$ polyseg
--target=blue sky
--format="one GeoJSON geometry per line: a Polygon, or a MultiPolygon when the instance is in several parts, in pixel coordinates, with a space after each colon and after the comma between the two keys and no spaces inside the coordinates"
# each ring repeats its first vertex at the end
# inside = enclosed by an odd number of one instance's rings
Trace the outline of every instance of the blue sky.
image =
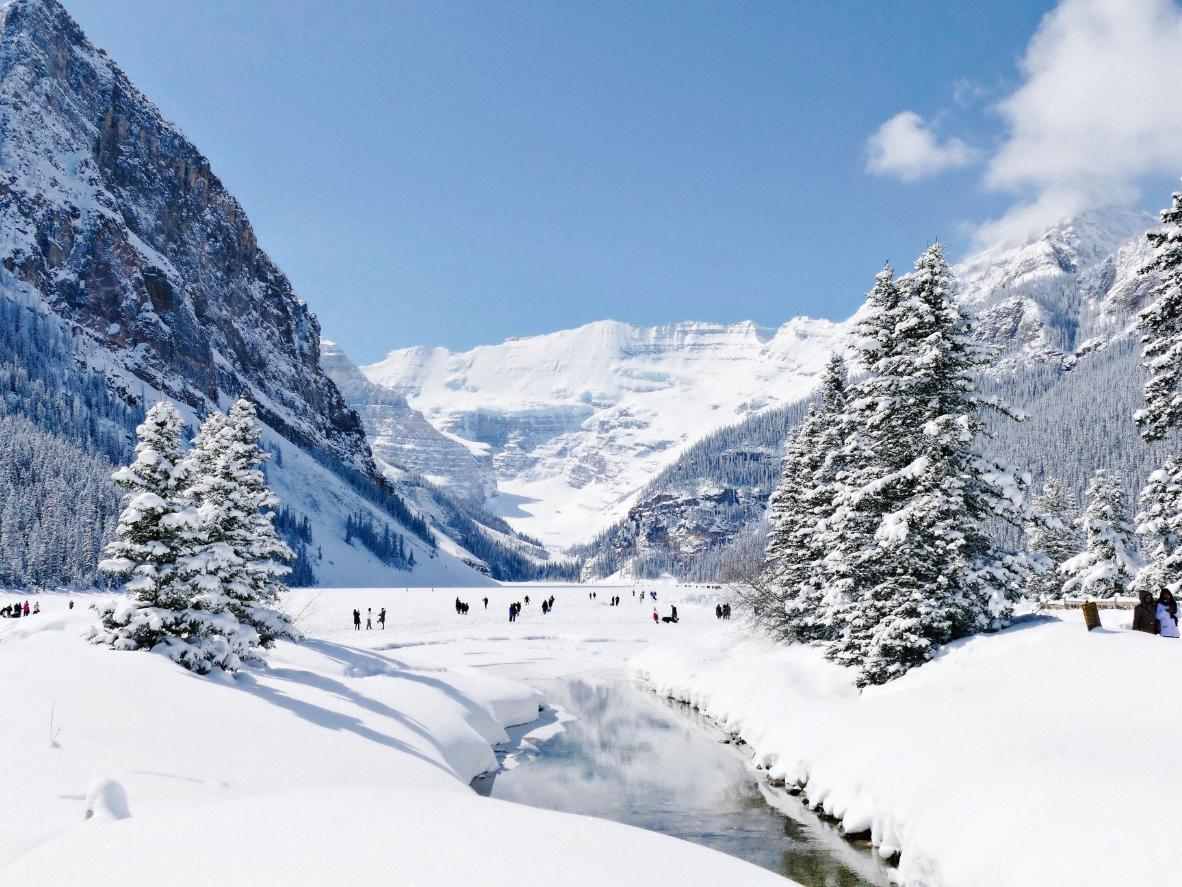
{"type": "MultiPolygon", "coordinates": [[[[1029,200],[1040,217],[1066,204],[1115,196],[1153,208],[1165,204],[1179,143],[1170,142],[1133,164],[1117,161],[1091,190],[1096,157],[1080,157],[1069,178],[1036,162],[1072,133],[1047,130],[1045,108],[1071,108],[1089,97],[1064,95],[1072,66],[1115,30],[1101,19],[1113,0],[1064,0],[1053,26],[1039,23],[1054,3],[1000,0],[988,4],[920,2],[407,2],[268,0],[64,0],[79,22],[203,151],[246,209],[262,243],[320,317],[324,331],[363,363],[412,343],[460,348],[611,318],[645,324],[691,319],[779,324],[796,314],[843,318],[855,309],[885,258],[903,267],[936,236],[962,255],[981,234],[980,225],[1029,200]]],[[[1178,10],[1170,0],[1146,0],[1154,15],[1130,40],[1157,41],[1178,10]]],[[[1131,50],[1123,44],[1111,50],[1117,66],[1131,50]]]]}

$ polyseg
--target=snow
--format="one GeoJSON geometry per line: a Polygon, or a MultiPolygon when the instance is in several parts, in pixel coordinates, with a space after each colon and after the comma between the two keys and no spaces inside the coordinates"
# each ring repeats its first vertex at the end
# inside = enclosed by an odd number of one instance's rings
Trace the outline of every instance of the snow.
{"type": "MultiPolygon", "coordinates": [[[[465,783],[496,763],[491,745],[507,741],[506,727],[538,718],[540,695],[501,673],[536,647],[540,669],[595,661],[591,651],[632,649],[659,629],[645,623],[649,607],[615,608],[587,600],[581,588],[558,588],[555,618],[543,624],[536,599],[515,626],[503,618],[507,603],[527,593],[542,598],[545,588],[463,589],[474,610],[468,618],[454,615],[454,590],[320,589],[293,592],[286,604],[309,639],[302,645],[279,641],[267,669],[245,668],[234,677],[198,677],[151,653],[115,652],[88,644],[80,636],[92,617],[86,595],[69,611],[64,595],[40,595],[41,616],[0,621],[0,673],[8,676],[0,719],[0,742],[7,764],[0,798],[0,883],[60,887],[95,883],[96,872],[117,873],[120,885],[235,883],[547,886],[556,882],[575,885],[674,883],[692,885],[788,883],[771,873],[703,847],[610,822],[535,809],[477,796],[465,783]],[[348,616],[354,606],[391,614],[387,631],[353,632],[348,616]],[[487,613],[477,601],[486,593],[493,600],[487,613]]],[[[542,742],[548,725],[528,740],[542,742]]]]}
{"type": "Polygon", "coordinates": [[[690,643],[657,645],[637,655],[632,667],[659,692],[696,705],[750,743],[771,778],[804,784],[808,800],[842,821],[848,832],[869,831],[883,856],[901,849],[900,874],[911,887],[1053,884],[1088,885],[1136,884],[1143,887],[1178,883],[1173,842],[1153,837],[1161,825],[1182,819],[1182,777],[1168,763],[1170,738],[1182,731],[1182,710],[1161,701],[1177,668],[1182,648],[1164,639],[1129,631],[1129,611],[1102,611],[1104,629],[1087,633],[1078,614],[1026,618],[1002,633],[978,636],[948,646],[930,663],[885,686],[856,691],[851,675],[808,647],[774,647],[737,629],[690,643]]]}
{"type": "MultiPolygon", "coordinates": [[[[677,603],[682,623],[657,626],[627,586],[524,586],[454,589],[313,589],[292,591],[286,605],[310,640],[302,646],[280,641],[266,669],[248,668],[228,679],[194,676],[158,656],[94,648],[79,637],[91,615],[84,605],[66,612],[63,595],[41,595],[42,616],[0,623],[0,673],[10,676],[0,717],[0,744],[9,760],[0,807],[0,884],[92,884],[96,865],[126,873],[126,884],[197,883],[197,870],[169,871],[167,862],[216,845],[220,865],[241,882],[529,885],[535,884],[774,883],[766,872],[701,848],[615,824],[478,798],[464,783],[496,762],[490,745],[507,741],[507,726],[535,721],[540,697],[528,684],[625,664],[658,692],[692,703],[748,742],[770,779],[804,783],[806,796],[854,832],[869,829],[881,853],[901,852],[899,873],[909,887],[1135,884],[1148,887],[1176,882],[1171,841],[1154,839],[1154,827],[1182,819],[1182,779],[1160,756],[1182,728],[1182,714],[1162,696],[1182,649],[1166,639],[1130,632],[1128,610],[1102,610],[1103,629],[1087,633],[1077,612],[1022,617],[1012,629],[951,644],[936,659],[886,686],[857,691],[850,673],[806,647],[777,647],[751,636],[740,621],[716,622],[713,590],[652,584],[661,613],[677,603]],[[389,611],[388,630],[353,631],[352,608],[389,611]],[[506,622],[508,602],[533,597],[517,624],[506,622]],[[456,594],[473,606],[470,616],[454,615],[456,594]],[[541,616],[539,599],[555,594],[555,612],[541,616]]],[[[530,766],[530,757],[570,716],[549,708],[505,753],[505,766],[530,766]]]]}
{"type": "Polygon", "coordinates": [[[1156,220],[1148,213],[1131,207],[1105,206],[1062,220],[1043,234],[1020,245],[999,244],[988,247],[968,258],[953,270],[964,288],[966,302],[972,307],[978,306],[994,292],[1013,288],[1039,278],[1052,279],[1075,272],[1086,266],[1100,262],[1128,241],[1153,227],[1156,220]]]}
{"type": "Polygon", "coordinates": [[[759,412],[804,398],[815,386],[826,360],[845,334],[848,325],[797,317],[777,329],[765,329],[748,322],[731,325],[689,322],[646,328],[607,320],[546,335],[516,339],[462,353],[418,347],[392,351],[382,362],[361,368],[371,381],[399,392],[437,428],[452,437],[492,449],[498,492],[486,505],[516,528],[558,549],[586,540],[626,512],[640,488],[702,436],[759,412]]]}
{"type": "MultiPolygon", "coordinates": [[[[461,353],[425,346],[397,350],[362,371],[370,380],[398,391],[441,432],[491,452],[499,491],[487,506],[514,526],[558,550],[586,540],[625,514],[644,485],[705,435],[771,407],[800,400],[813,390],[829,351],[847,344],[855,317],[839,323],[797,317],[776,330],[745,323],[729,325],[693,322],[643,328],[608,320],[540,336],[515,339],[461,353]]],[[[982,338],[1006,349],[997,366],[1027,366],[1035,360],[1072,363],[1074,358],[1060,350],[1059,330],[1077,329],[1080,341],[1101,345],[1128,332],[1129,311],[1140,305],[1147,246],[1143,233],[1155,219],[1138,209],[1110,205],[1082,213],[1019,246],[995,245],[956,265],[960,301],[976,313],[982,338]],[[1080,290],[1080,304],[1069,309],[1052,297],[1064,280],[1080,290]]]]}

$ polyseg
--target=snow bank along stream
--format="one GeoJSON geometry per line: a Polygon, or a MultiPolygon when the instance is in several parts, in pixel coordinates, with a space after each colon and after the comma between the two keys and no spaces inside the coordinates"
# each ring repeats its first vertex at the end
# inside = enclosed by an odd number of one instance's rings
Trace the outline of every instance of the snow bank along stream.
{"type": "Polygon", "coordinates": [[[196,676],[151,653],[113,651],[88,644],[81,635],[93,617],[84,598],[70,611],[63,595],[31,595],[43,612],[27,619],[0,621],[0,673],[8,679],[0,716],[0,746],[14,763],[0,782],[0,883],[36,887],[90,887],[106,873],[125,887],[283,884],[287,887],[377,884],[411,887],[550,887],[557,880],[570,887],[674,883],[688,887],[782,885],[775,874],[710,849],[620,824],[479,797],[467,785],[473,777],[497,765],[492,746],[510,741],[506,728],[538,719],[540,697],[535,690],[487,667],[531,660],[558,662],[563,644],[579,649],[583,662],[614,646],[593,639],[632,634],[645,614],[574,603],[579,596],[565,589],[567,616],[541,623],[536,602],[512,628],[503,617],[514,589],[465,589],[472,604],[487,593],[496,606],[461,620],[452,606],[455,590],[324,589],[294,593],[287,602],[308,639],[302,644],[278,643],[266,668],[245,668],[236,675],[196,676]],[[387,631],[352,631],[352,608],[389,611],[387,631]]]}

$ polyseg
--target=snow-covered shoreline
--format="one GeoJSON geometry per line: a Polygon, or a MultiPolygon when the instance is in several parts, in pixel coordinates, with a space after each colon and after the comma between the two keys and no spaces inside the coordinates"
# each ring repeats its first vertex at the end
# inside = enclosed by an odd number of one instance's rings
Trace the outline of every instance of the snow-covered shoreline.
{"type": "Polygon", "coordinates": [[[899,875],[911,887],[962,887],[1040,884],[1103,885],[1177,883],[1171,843],[1151,836],[1182,815],[1182,776],[1169,766],[1169,742],[1182,726],[1182,714],[1166,701],[1181,649],[1165,639],[1126,631],[1128,613],[1104,612],[1105,630],[1087,633],[1077,613],[1024,619],[1009,630],[952,644],[935,661],[886,686],[857,691],[851,675],[806,647],[777,647],[737,631],[693,644],[662,644],[640,652],[630,665],[657,692],[694,705],[748,743],[770,780],[801,787],[808,803],[839,820],[849,834],[868,832],[881,855],[900,853],[899,875]]]}
{"type": "MultiPolygon", "coordinates": [[[[299,645],[281,641],[269,654],[268,668],[244,668],[235,675],[197,676],[152,653],[115,651],[86,643],[81,634],[94,617],[87,605],[104,595],[77,595],[71,611],[65,595],[27,595],[42,604],[39,616],[0,622],[0,673],[6,677],[0,720],[0,743],[8,763],[0,788],[0,883],[60,887],[93,884],[99,871],[126,885],[260,884],[486,885],[500,887],[655,883],[666,880],[689,885],[791,883],[748,863],[684,841],[603,820],[552,812],[478,796],[467,783],[497,762],[492,746],[507,741],[506,726],[536,720],[542,696],[526,685],[489,669],[470,649],[494,651],[493,661],[513,660],[543,626],[536,602],[524,621],[507,629],[502,610],[522,589],[463,589],[473,603],[488,594],[493,606],[459,618],[451,605],[456,590],[412,591],[400,589],[298,590],[288,600],[308,639],[299,645]],[[353,631],[347,613],[373,605],[392,614],[388,631],[353,631]]],[[[545,631],[574,629],[580,637],[598,617],[636,637],[648,613],[587,602],[582,589],[555,589],[568,622],[548,620],[545,631]]]]}

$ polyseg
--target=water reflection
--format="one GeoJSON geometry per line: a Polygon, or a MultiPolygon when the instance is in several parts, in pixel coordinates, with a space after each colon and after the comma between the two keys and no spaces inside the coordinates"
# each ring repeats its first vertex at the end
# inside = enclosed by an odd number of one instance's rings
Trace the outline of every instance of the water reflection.
{"type": "Polygon", "coordinates": [[[719,731],[687,707],[668,703],[633,683],[608,677],[601,680],[583,678],[558,682],[543,688],[552,702],[578,718],[564,724],[565,730],[542,741],[530,742],[528,726],[519,732],[527,738],[505,763],[512,768],[473,783],[481,793],[534,806],[596,816],[669,834],[731,854],[785,875],[809,887],[855,887],[890,884],[887,868],[870,852],[849,844],[830,826],[807,811],[798,801],[757,781],[747,767],[745,756],[720,740],[719,731]]]}

